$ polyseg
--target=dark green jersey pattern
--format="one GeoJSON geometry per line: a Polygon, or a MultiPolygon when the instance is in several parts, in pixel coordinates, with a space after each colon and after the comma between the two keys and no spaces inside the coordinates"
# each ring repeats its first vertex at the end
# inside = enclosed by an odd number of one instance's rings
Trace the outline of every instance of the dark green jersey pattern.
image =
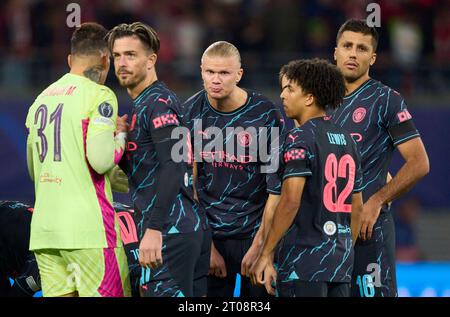
{"type": "MultiPolygon", "coordinates": [[[[142,92],[134,101],[130,130],[128,134],[128,140],[127,149],[121,163],[129,179],[131,197],[135,207],[138,237],[142,237],[145,230],[144,218],[148,217],[155,205],[157,184],[162,181],[158,171],[159,162],[156,155],[155,146],[152,134],[160,129],[170,126],[180,126],[179,117],[179,103],[177,97],[161,81],[156,81],[142,92]]],[[[201,223],[197,205],[193,202],[192,175],[192,164],[181,162],[185,167],[184,181],[180,188],[175,200],[169,208],[169,214],[163,229],[163,234],[173,234],[197,231],[201,227],[201,223]]],[[[163,175],[164,178],[170,175],[163,175]]]]}
{"type": "MultiPolygon", "coordinates": [[[[357,146],[361,156],[361,166],[363,174],[363,201],[365,202],[385,185],[389,167],[395,147],[407,141],[420,136],[413,122],[412,117],[402,96],[394,90],[373,79],[369,79],[351,94],[345,97],[341,106],[331,114],[333,122],[350,133],[357,142],[357,146]]],[[[376,263],[379,267],[381,287],[370,287],[373,291],[370,295],[383,296],[396,296],[395,241],[395,235],[391,215],[383,214],[389,212],[389,207],[385,205],[381,210],[381,214],[373,228],[372,238],[368,241],[358,240],[355,247],[355,256],[354,269],[352,277],[352,293],[354,297],[361,293],[361,281],[366,278],[370,278],[370,266],[376,263]]]]}
{"type": "MultiPolygon", "coordinates": [[[[386,184],[386,180],[388,169],[395,147],[404,142],[420,136],[412,121],[412,117],[402,96],[394,90],[373,79],[369,79],[361,87],[345,98],[342,105],[336,110],[330,113],[332,122],[349,132],[355,140],[361,155],[361,165],[363,172],[363,200],[365,201],[386,184]]],[[[387,211],[387,207],[383,207],[382,212],[387,211]]]]}
{"type": "Polygon", "coordinates": [[[309,120],[299,128],[295,128],[288,133],[284,143],[282,166],[280,173],[284,183],[290,177],[305,177],[306,179],[300,206],[293,224],[281,242],[278,255],[279,282],[285,282],[296,280],[315,282],[350,282],[351,272],[353,265],[353,252],[350,225],[352,205],[352,194],[361,190],[360,158],[355,143],[350,135],[341,128],[331,123],[326,116],[309,120]]]}
{"type": "Polygon", "coordinates": [[[215,239],[226,238],[252,238],[256,233],[260,225],[262,213],[269,193],[280,194],[281,184],[275,173],[261,173],[262,165],[268,166],[267,158],[255,152],[255,148],[260,149],[263,143],[269,152],[278,153],[280,148],[270,141],[275,140],[280,144],[280,138],[272,138],[273,127],[281,136],[284,128],[284,121],[278,108],[269,100],[257,92],[247,90],[248,97],[244,105],[232,112],[225,113],[215,110],[209,103],[206,92],[202,90],[193,96],[183,104],[183,120],[191,130],[196,160],[201,159],[198,163],[198,194],[201,206],[206,212],[215,239]],[[223,138],[220,142],[220,148],[208,148],[208,144],[217,138],[208,128],[219,128],[223,138]],[[254,128],[255,134],[242,131],[238,133],[232,128],[244,128],[242,129],[254,128]],[[266,128],[268,138],[264,138],[260,132],[260,128],[266,128]],[[198,126],[194,127],[194,122],[201,122],[201,130],[198,126]],[[229,142],[234,142],[233,147],[229,146],[229,142]]]}

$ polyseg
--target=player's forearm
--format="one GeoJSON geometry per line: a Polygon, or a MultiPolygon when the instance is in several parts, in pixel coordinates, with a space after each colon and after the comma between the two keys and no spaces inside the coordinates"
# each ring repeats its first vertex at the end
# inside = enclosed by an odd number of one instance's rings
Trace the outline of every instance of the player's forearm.
{"type": "Polygon", "coordinates": [[[252,242],[252,246],[255,246],[259,248],[263,245],[265,236],[264,231],[265,233],[265,229],[263,228],[263,224],[261,224],[254,237],[252,242]]]}
{"type": "Polygon", "coordinates": [[[124,153],[126,141],[126,133],[122,132],[113,137],[112,132],[108,131],[104,131],[93,136],[88,136],[86,143],[87,158],[92,168],[99,174],[104,174],[114,167],[115,165],[119,163],[124,153]]]}
{"type": "Polygon", "coordinates": [[[274,214],[280,200],[280,195],[270,194],[269,195],[264,210],[262,218],[261,225],[255,237],[255,241],[258,236],[258,238],[261,244],[266,240],[268,233],[272,223],[274,214]]]}
{"type": "Polygon", "coordinates": [[[183,172],[182,165],[172,162],[167,162],[158,168],[158,175],[157,177],[159,181],[156,191],[156,199],[154,207],[150,215],[145,220],[145,227],[151,229],[162,231],[163,227],[167,220],[169,213],[169,211],[175,201],[180,189],[183,178],[183,172]]]}
{"type": "Polygon", "coordinates": [[[376,202],[380,205],[383,205],[388,203],[399,197],[410,190],[415,184],[429,172],[429,168],[428,157],[425,161],[423,158],[415,157],[406,161],[397,174],[393,177],[391,181],[384,186],[370,198],[376,202]]]}
{"type": "Polygon", "coordinates": [[[157,172],[157,176],[158,182],[155,196],[156,201],[153,209],[149,216],[144,220],[146,228],[162,231],[163,227],[167,220],[169,214],[169,210],[175,201],[182,185],[185,170],[183,164],[176,163],[172,160],[171,151],[177,140],[171,139],[171,134],[173,127],[166,127],[152,134],[152,137],[155,143],[155,149],[156,155],[159,165],[157,172]]]}
{"type": "Polygon", "coordinates": [[[295,217],[298,211],[299,205],[298,201],[292,201],[288,199],[282,197],[274,213],[272,224],[268,230],[267,237],[263,247],[262,254],[267,255],[272,254],[276,246],[281,238],[289,228],[292,224],[295,217]]]}
{"type": "Polygon", "coordinates": [[[397,148],[402,156],[406,161],[394,178],[370,198],[372,202],[380,206],[390,202],[408,191],[423,177],[429,172],[429,160],[424,146],[420,138],[415,138],[405,142],[397,146],[397,148]]]}

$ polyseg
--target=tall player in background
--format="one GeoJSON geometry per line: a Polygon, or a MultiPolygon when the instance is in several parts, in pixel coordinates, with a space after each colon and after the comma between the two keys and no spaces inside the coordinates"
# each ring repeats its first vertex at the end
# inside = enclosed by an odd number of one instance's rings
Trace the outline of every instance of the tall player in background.
{"type": "Polygon", "coordinates": [[[27,141],[27,160],[30,177],[34,180],[36,197],[31,226],[30,249],[35,252],[42,283],[43,296],[111,296],[118,297],[130,295],[126,257],[120,237],[118,221],[111,204],[112,196],[109,178],[106,174],[121,158],[125,147],[126,129],[125,118],[119,118],[116,131],[117,99],[113,92],[104,85],[110,64],[107,43],[104,39],[107,32],[104,27],[95,23],[84,23],[74,31],[71,40],[71,53],[68,57],[70,72],[45,89],[37,98],[29,110],[26,123],[29,133],[27,141]]]}
{"type": "Polygon", "coordinates": [[[356,141],[361,154],[361,164],[363,172],[363,194],[364,206],[362,216],[360,237],[355,246],[355,259],[352,280],[352,295],[364,297],[381,296],[397,296],[395,257],[395,237],[393,217],[387,204],[412,188],[414,184],[429,172],[429,163],[426,151],[402,96],[394,90],[369,77],[369,69],[375,63],[378,35],[376,29],[368,26],[365,21],[352,19],[345,22],[338,31],[334,56],[337,66],[344,75],[346,86],[346,95],[341,106],[332,113],[332,121],[352,134],[356,141]],[[391,181],[386,183],[388,168],[395,148],[397,148],[404,159],[405,163],[391,181]]]}
{"type": "MultiPolygon", "coordinates": [[[[248,278],[249,270],[259,252],[264,238],[263,213],[265,222],[270,222],[275,207],[278,201],[281,185],[275,174],[263,174],[261,167],[267,163],[259,156],[252,157],[249,148],[264,142],[270,151],[272,128],[277,129],[281,136],[284,125],[280,111],[270,100],[255,91],[244,89],[237,86],[243,74],[239,52],[235,46],[223,40],[212,44],[205,51],[201,60],[201,74],[205,88],[193,96],[183,104],[184,120],[190,129],[194,142],[194,150],[199,158],[197,165],[198,181],[196,185],[201,209],[206,212],[213,237],[211,248],[211,260],[208,281],[208,296],[223,296],[232,297],[238,272],[242,275],[240,293],[242,297],[267,296],[263,288],[251,285],[248,278]],[[224,139],[219,141],[222,151],[217,148],[207,150],[205,146],[211,141],[210,129],[219,129],[224,139]],[[266,140],[261,136],[242,131],[236,134],[234,128],[253,128],[259,133],[261,127],[268,131],[266,140]],[[233,152],[228,152],[227,142],[234,142],[233,152]],[[239,150],[246,155],[239,155],[239,150]]],[[[279,148],[274,149],[278,154],[279,148]]]]}
{"type": "Polygon", "coordinates": [[[280,75],[281,96],[286,114],[290,118],[294,119],[300,125],[288,133],[284,144],[282,163],[279,174],[283,180],[281,197],[259,259],[252,268],[252,281],[265,285],[268,292],[274,293],[272,283],[276,280],[279,295],[283,297],[348,297],[350,292],[351,270],[353,266],[353,245],[358,235],[360,226],[359,220],[362,207],[360,160],[356,145],[349,133],[330,122],[325,110],[339,106],[345,93],[344,79],[338,69],[327,61],[315,59],[293,61],[281,68],[280,75]],[[280,244],[278,254],[274,255],[277,244],[284,234],[285,236],[280,244]],[[278,275],[272,263],[275,255],[278,265],[278,275]]]}
{"type": "Polygon", "coordinates": [[[202,244],[204,237],[204,230],[198,208],[193,199],[192,178],[192,162],[175,163],[171,156],[172,146],[178,141],[171,139],[172,131],[179,126],[179,102],[174,93],[162,82],[158,80],[155,66],[160,45],[157,33],[149,26],[139,22],[129,24],[122,24],[115,27],[108,35],[110,48],[113,55],[116,76],[121,86],[126,88],[129,95],[133,100],[132,117],[127,150],[124,159],[121,163],[129,178],[130,189],[136,215],[135,219],[140,240],[139,251],[139,262],[143,268],[141,283],[144,296],[152,297],[169,296],[202,296],[206,294],[206,280],[208,265],[210,240],[202,244]]]}

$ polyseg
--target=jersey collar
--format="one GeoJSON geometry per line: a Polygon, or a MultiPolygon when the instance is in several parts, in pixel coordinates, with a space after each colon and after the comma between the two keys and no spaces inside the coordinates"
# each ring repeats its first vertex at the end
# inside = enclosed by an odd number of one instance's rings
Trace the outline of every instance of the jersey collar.
{"type": "Polygon", "coordinates": [[[133,99],[133,103],[136,104],[140,102],[147,93],[150,90],[161,83],[159,82],[161,81],[157,80],[143,90],[137,97],[133,99]]]}
{"type": "Polygon", "coordinates": [[[210,104],[207,94],[206,90],[204,91],[205,97],[206,102],[210,109],[216,113],[222,115],[227,116],[231,116],[236,114],[237,113],[242,111],[249,103],[251,99],[251,91],[250,93],[247,89],[243,88],[247,93],[247,98],[244,104],[238,108],[233,111],[229,112],[224,112],[217,110],[210,104]]]}
{"type": "Polygon", "coordinates": [[[344,100],[352,98],[359,93],[369,85],[373,80],[374,79],[370,78],[363,83],[354,91],[349,95],[343,98],[344,100]]]}

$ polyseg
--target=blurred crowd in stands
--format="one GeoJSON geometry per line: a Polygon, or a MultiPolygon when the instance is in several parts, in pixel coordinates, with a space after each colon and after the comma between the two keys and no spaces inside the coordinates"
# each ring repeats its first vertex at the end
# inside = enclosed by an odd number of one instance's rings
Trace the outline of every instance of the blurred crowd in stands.
{"type": "MultiPolygon", "coordinates": [[[[200,88],[199,67],[199,58],[206,47],[215,40],[227,40],[233,43],[240,49],[246,73],[244,85],[260,89],[277,89],[277,73],[281,65],[294,58],[318,56],[331,59],[338,27],[349,17],[365,18],[371,12],[365,12],[369,2],[377,2],[381,8],[381,35],[376,66],[372,73],[375,77],[398,89],[406,96],[417,93],[433,94],[448,93],[450,84],[450,0],[380,0],[376,1],[356,0],[319,0],[315,1],[299,0],[179,0],[175,1],[157,0],[75,0],[69,1],[39,0],[1,0],[0,5],[0,84],[3,89],[18,87],[34,87],[38,90],[67,71],[66,58],[69,51],[69,39],[73,30],[66,25],[68,3],[78,3],[81,8],[81,22],[96,21],[109,28],[123,22],[143,21],[154,27],[160,35],[162,46],[159,56],[158,73],[174,90],[191,91],[200,88]]],[[[107,84],[117,88],[115,79],[111,75],[107,84]]]]}

